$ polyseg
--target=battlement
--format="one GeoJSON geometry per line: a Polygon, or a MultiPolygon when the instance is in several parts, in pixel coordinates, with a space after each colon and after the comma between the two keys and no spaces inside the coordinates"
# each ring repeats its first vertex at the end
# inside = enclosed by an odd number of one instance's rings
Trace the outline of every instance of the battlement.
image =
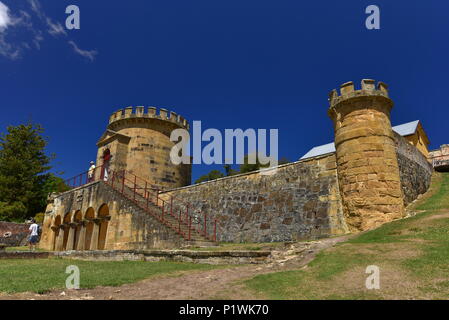
{"type": "Polygon", "coordinates": [[[180,115],[172,111],[162,108],[157,108],[151,106],[147,108],[143,106],[139,106],[133,107],[131,106],[124,109],[118,110],[111,115],[109,119],[109,124],[118,121],[125,119],[134,119],[141,118],[154,119],[158,119],[174,123],[183,128],[189,130],[189,124],[187,120],[180,115]]]}
{"type": "Polygon", "coordinates": [[[331,108],[337,104],[345,100],[356,97],[367,96],[382,96],[388,98],[388,88],[387,84],[379,81],[376,87],[376,81],[371,79],[363,79],[361,82],[361,90],[355,90],[354,82],[350,81],[345,83],[340,86],[340,96],[336,89],[332,90],[329,94],[329,103],[331,108]]]}

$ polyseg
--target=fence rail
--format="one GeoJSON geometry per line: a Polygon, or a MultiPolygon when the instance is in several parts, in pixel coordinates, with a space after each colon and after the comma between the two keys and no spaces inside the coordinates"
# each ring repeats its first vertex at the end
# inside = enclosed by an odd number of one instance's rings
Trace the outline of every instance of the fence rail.
{"type": "Polygon", "coordinates": [[[66,180],[65,183],[69,188],[77,188],[92,182],[98,181],[102,181],[107,184],[127,198],[132,201],[142,209],[167,226],[187,240],[202,240],[217,241],[217,220],[208,218],[207,213],[197,209],[195,210],[192,204],[181,200],[175,196],[162,193],[162,190],[151,187],[149,182],[125,170],[116,171],[110,170],[102,165],[93,170],[89,170],[66,180]]]}
{"type": "Polygon", "coordinates": [[[448,166],[449,166],[449,160],[438,160],[434,159],[433,162],[433,167],[448,166]]]}

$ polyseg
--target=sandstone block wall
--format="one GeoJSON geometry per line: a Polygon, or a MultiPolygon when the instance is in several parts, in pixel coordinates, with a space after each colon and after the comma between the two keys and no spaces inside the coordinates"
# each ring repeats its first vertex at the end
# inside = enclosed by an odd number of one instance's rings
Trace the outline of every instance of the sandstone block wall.
{"type": "Polygon", "coordinates": [[[338,189],[335,155],[328,155],[280,166],[272,175],[258,172],[223,178],[162,193],[162,197],[174,196],[207,213],[210,220],[218,219],[217,236],[217,241],[250,242],[292,241],[303,239],[310,239],[345,233],[347,229],[344,220],[338,189]]]}
{"type": "Polygon", "coordinates": [[[396,133],[394,133],[395,142],[398,160],[402,190],[404,197],[404,204],[408,205],[420,195],[426,192],[430,186],[433,170],[432,165],[428,162],[426,158],[417,148],[412,145],[403,137],[396,133]]]}
{"type": "MultiPolygon", "coordinates": [[[[110,118],[108,127],[98,143],[97,166],[103,165],[103,154],[108,148],[111,153],[110,170],[115,171],[125,170],[149,182],[148,187],[160,189],[169,189],[189,185],[191,181],[191,164],[176,165],[171,162],[170,152],[175,143],[170,140],[170,135],[174,129],[189,129],[189,124],[185,119],[173,112],[160,108],[159,112],[155,107],[146,108],[142,107],[129,107],[115,112],[110,118]]],[[[134,177],[129,176],[131,183],[134,177]]]]}
{"type": "Polygon", "coordinates": [[[166,227],[105,183],[99,181],[67,192],[55,198],[49,206],[45,215],[42,238],[39,247],[49,250],[75,250],[98,250],[98,244],[104,241],[104,249],[109,250],[159,248],[169,248],[180,247],[184,242],[173,231],[166,227]],[[103,218],[99,213],[101,209],[109,218],[105,225],[106,229],[101,232],[101,223],[105,222],[103,218]],[[59,229],[61,239],[58,247],[58,238],[56,238],[55,226],[59,226],[58,221],[66,226],[59,229]],[[86,238],[91,238],[89,247],[83,246],[86,238]],[[82,218],[80,222],[75,219],[79,213],[82,218]],[[82,224],[82,228],[77,234],[77,228],[82,224]],[[90,211],[94,217],[88,216],[90,211]],[[88,224],[92,224],[92,228],[88,228],[88,224]],[[77,245],[75,239],[80,238],[77,245]],[[106,239],[101,239],[102,234],[106,239]]]}
{"type": "Polygon", "coordinates": [[[346,221],[352,231],[359,231],[368,230],[395,219],[403,217],[405,213],[396,151],[390,119],[390,113],[393,103],[388,97],[387,89],[385,84],[379,83],[376,89],[374,80],[362,80],[362,90],[355,90],[353,82],[344,83],[341,87],[339,96],[335,89],[330,96],[330,107],[328,112],[334,123],[335,133],[335,141],[339,181],[346,221]]]}

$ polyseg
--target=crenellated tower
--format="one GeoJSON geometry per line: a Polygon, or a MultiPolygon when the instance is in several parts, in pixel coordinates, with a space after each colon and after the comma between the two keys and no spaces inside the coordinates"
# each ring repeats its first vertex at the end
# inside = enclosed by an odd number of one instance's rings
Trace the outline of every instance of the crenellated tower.
{"type": "Polygon", "coordinates": [[[374,80],[364,79],[361,84],[361,90],[355,90],[353,82],[348,82],[340,86],[340,96],[335,88],[329,95],[330,106],[328,113],[334,123],[338,177],[346,221],[352,231],[368,230],[384,223],[404,216],[404,206],[397,158],[393,133],[390,121],[390,112],[393,106],[393,102],[389,97],[387,84],[380,82],[376,84],[374,80]]]}
{"type": "Polygon", "coordinates": [[[118,110],[110,116],[107,129],[98,142],[97,167],[108,161],[110,169],[115,171],[126,170],[149,182],[153,188],[168,189],[189,185],[191,181],[191,165],[187,164],[175,165],[170,161],[170,151],[174,144],[170,139],[171,132],[177,128],[189,129],[189,124],[183,117],[174,112],[162,108],[137,106],[118,110]]]}

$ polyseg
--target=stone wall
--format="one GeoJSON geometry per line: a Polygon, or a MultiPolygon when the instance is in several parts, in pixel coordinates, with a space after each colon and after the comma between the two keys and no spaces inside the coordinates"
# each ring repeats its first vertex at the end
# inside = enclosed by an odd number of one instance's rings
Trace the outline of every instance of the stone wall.
{"type": "MultiPolygon", "coordinates": [[[[160,189],[170,189],[185,186],[191,184],[191,164],[176,165],[170,161],[170,152],[175,144],[170,138],[172,131],[178,129],[188,129],[189,125],[184,118],[174,113],[161,108],[157,114],[157,108],[129,107],[112,114],[107,129],[98,142],[97,167],[103,164],[103,154],[108,148],[112,156],[110,162],[109,169],[116,172],[125,170],[148,182],[150,187],[160,189]]],[[[131,175],[129,179],[135,179],[131,175]]],[[[144,180],[139,180],[140,184],[144,180]]]]}
{"type": "Polygon", "coordinates": [[[390,111],[393,105],[392,101],[388,96],[387,86],[381,82],[376,85],[376,81],[369,79],[363,79],[361,85],[361,90],[355,90],[354,82],[347,82],[340,87],[340,96],[335,89],[330,96],[328,113],[334,124],[335,142],[340,190],[346,222],[352,232],[369,230],[391,221],[405,216],[397,157],[393,133],[390,121],[390,111]]]}
{"type": "Polygon", "coordinates": [[[183,242],[176,233],[161,223],[109,186],[102,182],[95,182],[85,186],[66,192],[58,196],[48,205],[44,220],[42,237],[39,247],[48,250],[92,250],[103,249],[96,245],[104,241],[104,250],[160,248],[170,248],[183,246],[183,242]],[[99,214],[100,210],[106,213],[108,220],[106,224],[99,214]],[[58,221],[62,221],[64,227],[57,229],[58,221]],[[90,239],[89,245],[84,246],[86,237],[90,239]],[[108,229],[101,233],[102,223],[108,229]],[[101,234],[106,236],[105,240],[100,241],[101,234]],[[80,212],[81,221],[75,220],[80,212]],[[90,224],[94,224],[92,229],[86,228],[90,224]],[[94,212],[94,216],[90,217],[88,212],[94,212]],[[83,225],[79,233],[77,226],[83,225]],[[54,230],[59,230],[57,234],[54,230]]]}
{"type": "Polygon", "coordinates": [[[0,222],[0,243],[5,244],[9,246],[21,246],[26,244],[29,232],[29,224],[22,224],[7,222],[0,222]]]}
{"type": "Polygon", "coordinates": [[[432,166],[418,149],[412,145],[403,137],[396,133],[394,135],[398,160],[402,190],[404,195],[404,204],[407,205],[417,198],[421,194],[425,193],[428,189],[430,185],[433,170],[432,166]]]}
{"type": "Polygon", "coordinates": [[[168,191],[161,195],[166,198],[173,196],[180,200],[191,203],[192,207],[207,213],[209,222],[217,218],[217,241],[251,242],[293,241],[303,239],[311,239],[345,233],[347,229],[344,220],[338,189],[335,155],[332,154],[279,166],[276,171],[267,172],[261,171],[229,177],[168,191]]]}
{"type": "Polygon", "coordinates": [[[204,251],[182,250],[108,250],[106,251],[77,251],[55,252],[54,255],[58,257],[78,260],[95,261],[151,261],[149,262],[166,261],[185,262],[207,264],[248,264],[267,263],[271,255],[271,251],[204,251]]]}

